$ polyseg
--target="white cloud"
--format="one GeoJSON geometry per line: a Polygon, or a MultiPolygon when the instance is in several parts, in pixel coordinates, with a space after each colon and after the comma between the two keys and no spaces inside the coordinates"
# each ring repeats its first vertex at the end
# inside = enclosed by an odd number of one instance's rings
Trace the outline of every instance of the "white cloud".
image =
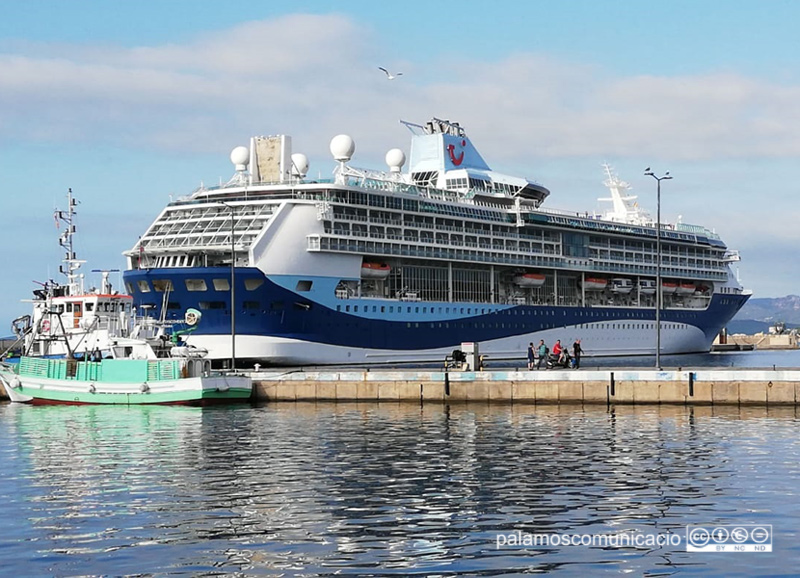
{"type": "Polygon", "coordinates": [[[543,55],[518,53],[498,62],[444,62],[407,63],[412,69],[399,81],[388,83],[377,72],[375,37],[344,16],[293,15],[267,21],[258,21],[200,37],[183,45],[148,46],[129,49],[100,46],[30,46],[0,55],[0,138],[7,140],[123,140],[125,144],[207,149],[224,140],[259,131],[312,131],[312,138],[327,142],[336,126],[359,133],[393,125],[400,116],[422,121],[435,114],[457,119],[498,155],[523,161],[536,156],[645,156],[684,159],[795,155],[800,151],[800,118],[796,110],[800,87],[779,85],[730,73],[668,78],[648,76],[616,77],[601,69],[563,61],[543,55]],[[415,81],[414,68],[421,73],[426,67],[438,72],[428,84],[415,81]]]}

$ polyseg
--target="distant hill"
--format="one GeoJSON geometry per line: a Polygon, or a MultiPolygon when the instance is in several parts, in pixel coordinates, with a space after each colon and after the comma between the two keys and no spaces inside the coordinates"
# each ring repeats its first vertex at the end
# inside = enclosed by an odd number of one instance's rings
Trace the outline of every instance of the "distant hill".
{"type": "Polygon", "coordinates": [[[794,295],[788,295],[788,296],[776,298],[751,298],[737,314],[734,318],[734,321],[744,321],[748,320],[765,322],[769,325],[778,322],[783,322],[789,325],[800,325],[800,296],[794,295]]]}
{"type": "Polygon", "coordinates": [[[759,333],[768,333],[771,324],[767,322],[752,320],[740,320],[734,319],[727,324],[727,328],[728,334],[742,334],[753,335],[759,333]]]}
{"type": "Polygon", "coordinates": [[[787,329],[800,327],[800,296],[794,295],[789,295],[784,297],[774,298],[751,298],[727,326],[729,334],[741,333],[745,334],[768,333],[769,327],[783,321],[787,329]]]}

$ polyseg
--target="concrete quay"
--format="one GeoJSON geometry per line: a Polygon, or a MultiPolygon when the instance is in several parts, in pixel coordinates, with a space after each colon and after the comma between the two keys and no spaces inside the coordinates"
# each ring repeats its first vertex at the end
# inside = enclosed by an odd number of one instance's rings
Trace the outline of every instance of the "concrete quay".
{"type": "MultiPolygon", "coordinates": [[[[611,370],[542,370],[536,371],[496,370],[479,372],[398,370],[260,372],[251,374],[254,384],[253,400],[259,402],[312,402],[316,401],[446,403],[454,402],[544,404],[713,405],[796,406],[800,397],[800,369],[692,369],[670,370],[615,369],[611,370]]],[[[0,399],[7,400],[7,394],[0,382],[0,399]]]]}
{"type": "Polygon", "coordinates": [[[796,406],[800,397],[800,370],[744,369],[692,369],[669,370],[616,369],[612,370],[568,370],[510,371],[496,370],[479,372],[407,371],[327,371],[265,372],[253,373],[255,401],[280,402],[338,401],[439,403],[462,402],[539,404],[636,404],[796,406]]]}

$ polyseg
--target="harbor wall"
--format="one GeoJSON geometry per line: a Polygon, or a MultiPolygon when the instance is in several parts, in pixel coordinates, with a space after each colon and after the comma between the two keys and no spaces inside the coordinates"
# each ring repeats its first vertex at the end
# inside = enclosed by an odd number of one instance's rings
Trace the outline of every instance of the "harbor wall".
{"type": "MultiPolygon", "coordinates": [[[[252,374],[255,401],[270,402],[346,401],[437,403],[463,402],[543,404],[634,404],[795,406],[800,398],[800,370],[736,369],[711,369],[707,370],[604,370],[444,372],[440,371],[383,371],[261,372],[252,374]]],[[[9,399],[0,381],[0,399],[9,399]]]]}
{"type": "Polygon", "coordinates": [[[460,372],[392,371],[342,371],[275,373],[254,373],[254,400],[272,402],[327,401],[411,402],[422,403],[468,402],[556,404],[679,404],[716,405],[796,405],[800,395],[800,370],[729,369],[695,370],[652,370],[509,371],[460,372]]]}

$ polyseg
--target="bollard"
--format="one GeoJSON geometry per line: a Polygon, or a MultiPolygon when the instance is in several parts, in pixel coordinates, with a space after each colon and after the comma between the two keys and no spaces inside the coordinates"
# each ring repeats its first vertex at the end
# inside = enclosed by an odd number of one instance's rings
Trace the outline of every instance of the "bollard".
{"type": "Polygon", "coordinates": [[[610,372],[610,394],[611,396],[615,396],[615,387],[614,372],[610,372]]]}
{"type": "Polygon", "coordinates": [[[692,397],[694,396],[694,372],[689,372],[689,396],[692,397]]]}

